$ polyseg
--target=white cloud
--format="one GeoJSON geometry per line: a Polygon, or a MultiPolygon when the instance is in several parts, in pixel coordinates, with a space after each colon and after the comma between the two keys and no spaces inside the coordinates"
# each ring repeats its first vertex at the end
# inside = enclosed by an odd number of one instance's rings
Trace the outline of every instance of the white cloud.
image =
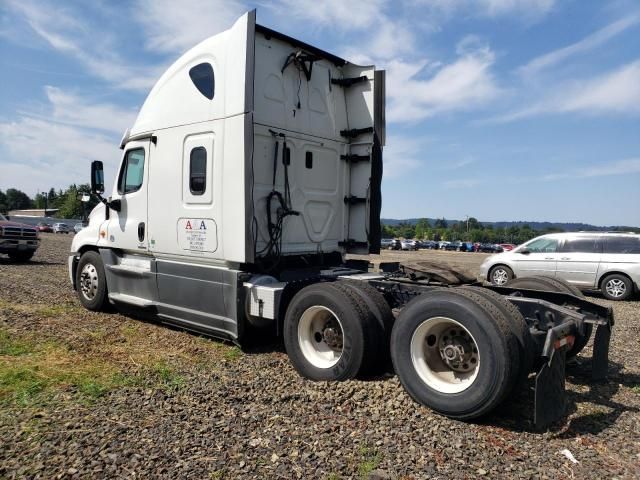
{"type": "Polygon", "coordinates": [[[146,47],[150,50],[173,53],[181,53],[207,38],[229,28],[235,20],[249,9],[244,3],[236,0],[138,0],[134,10],[134,14],[137,20],[144,28],[146,35],[146,47]]]}
{"type": "Polygon", "coordinates": [[[457,15],[461,16],[476,15],[494,17],[512,15],[518,19],[523,18],[527,20],[536,19],[550,12],[553,8],[556,2],[555,0],[417,0],[417,3],[427,8],[433,13],[448,16],[452,16],[457,15]]]}
{"type": "Polygon", "coordinates": [[[608,163],[608,164],[586,168],[580,175],[584,177],[596,177],[616,175],[624,175],[640,173],[640,158],[632,158],[608,163]]]}
{"type": "Polygon", "coordinates": [[[640,15],[633,15],[621,19],[610,24],[577,42],[570,45],[553,51],[535,58],[518,70],[525,77],[531,76],[542,70],[556,65],[575,55],[587,52],[604,44],[611,39],[627,30],[640,22],[640,15]]]}
{"type": "Polygon", "coordinates": [[[385,24],[379,20],[383,16],[382,11],[387,4],[387,0],[353,0],[349,1],[339,0],[281,0],[278,5],[271,5],[275,10],[279,11],[288,18],[292,18],[296,20],[308,20],[319,26],[340,30],[360,30],[371,26],[385,24]]]}
{"type": "Polygon", "coordinates": [[[468,178],[464,179],[458,179],[446,181],[443,184],[444,187],[449,189],[464,188],[471,188],[480,184],[483,183],[483,180],[476,178],[468,178]]]}
{"type": "Polygon", "coordinates": [[[591,112],[605,112],[640,113],[640,60],[629,64],[613,72],[601,76],[587,82],[572,95],[570,95],[558,106],[557,111],[564,112],[586,111],[591,112]]]}
{"type": "Polygon", "coordinates": [[[476,107],[496,98],[501,91],[496,84],[490,69],[495,60],[495,55],[488,46],[480,46],[475,40],[465,39],[458,47],[459,58],[452,63],[443,65],[428,79],[419,78],[419,74],[429,63],[425,60],[409,63],[398,60],[389,62],[388,66],[388,89],[389,105],[387,117],[390,122],[414,122],[441,112],[464,110],[476,107]]]}
{"type": "Polygon", "coordinates": [[[595,114],[622,114],[635,115],[640,114],[640,59],[612,71],[591,79],[576,81],[556,87],[554,92],[548,94],[540,101],[532,106],[494,118],[491,122],[508,122],[525,118],[546,114],[578,113],[595,114]]]}
{"type": "Polygon", "coordinates": [[[6,153],[0,165],[3,174],[0,178],[0,188],[17,187],[33,195],[38,189],[63,188],[72,183],[88,183],[90,160],[102,160],[105,164],[107,178],[112,178],[121,153],[116,142],[104,135],[80,128],[29,117],[23,117],[13,122],[0,122],[0,144],[6,153]]]}
{"type": "Polygon", "coordinates": [[[412,136],[396,135],[388,135],[384,152],[384,176],[386,179],[400,177],[414,169],[420,167],[423,163],[424,154],[428,140],[412,136]]]}
{"type": "Polygon", "coordinates": [[[415,37],[408,24],[387,20],[374,29],[375,31],[374,35],[370,40],[363,45],[369,54],[374,55],[378,58],[385,60],[398,57],[404,54],[415,52],[415,46],[416,42],[415,37]]]}
{"type": "Polygon", "coordinates": [[[0,188],[18,187],[32,194],[38,189],[63,188],[72,183],[87,183],[90,161],[95,159],[104,161],[108,179],[112,178],[121,153],[119,149],[118,140],[126,127],[130,127],[135,119],[135,111],[104,103],[96,103],[85,97],[67,92],[59,88],[48,86],[45,90],[49,103],[40,107],[37,112],[22,112],[17,120],[0,123],[0,146],[3,154],[0,158],[0,169],[3,173],[0,180],[0,188]]]}
{"type": "Polygon", "coordinates": [[[115,53],[113,46],[115,39],[109,31],[110,30],[76,20],[83,16],[83,12],[75,12],[67,7],[61,7],[57,4],[37,3],[26,0],[8,0],[7,7],[21,19],[43,40],[53,49],[70,56],[83,65],[89,73],[121,88],[133,90],[150,90],[163,67],[150,67],[141,62],[134,64],[125,61],[115,53]]]}
{"type": "Polygon", "coordinates": [[[52,108],[49,119],[58,122],[86,128],[92,128],[121,134],[134,123],[137,113],[135,109],[124,109],[112,104],[91,102],[91,99],[82,97],[51,86],[46,86],[45,91],[52,108]]]}
{"type": "Polygon", "coordinates": [[[544,175],[541,179],[544,181],[553,181],[577,178],[587,178],[611,176],[626,175],[640,174],[640,158],[631,158],[627,159],[604,163],[600,165],[596,165],[568,172],[555,173],[544,175]]]}

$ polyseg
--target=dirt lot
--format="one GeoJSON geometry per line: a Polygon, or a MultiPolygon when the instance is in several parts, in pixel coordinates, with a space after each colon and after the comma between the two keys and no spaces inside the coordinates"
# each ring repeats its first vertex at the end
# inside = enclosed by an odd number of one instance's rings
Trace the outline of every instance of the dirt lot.
{"type": "MultiPolygon", "coordinates": [[[[243,351],[233,346],[118,314],[94,314],[82,309],[71,290],[65,265],[71,237],[46,235],[33,263],[13,265],[4,257],[0,258],[0,478],[284,478],[575,478],[631,478],[640,476],[640,301],[614,304],[617,323],[613,337],[609,383],[589,385],[590,348],[585,349],[578,365],[570,367],[568,383],[570,414],[567,420],[546,433],[536,433],[531,429],[532,390],[523,390],[509,400],[495,413],[475,424],[448,420],[412,402],[392,375],[380,379],[337,383],[314,383],[298,378],[279,344],[243,351]],[[559,452],[567,448],[579,463],[573,463],[559,452]]],[[[384,257],[436,259],[476,267],[485,255],[441,252],[385,253],[384,257]]]]}

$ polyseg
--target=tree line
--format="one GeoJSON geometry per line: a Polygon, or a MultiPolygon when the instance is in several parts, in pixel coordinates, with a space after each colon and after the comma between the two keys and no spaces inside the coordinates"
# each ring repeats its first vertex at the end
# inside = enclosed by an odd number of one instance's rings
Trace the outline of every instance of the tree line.
{"type": "Polygon", "coordinates": [[[97,199],[91,196],[90,201],[83,205],[80,199],[83,193],[87,195],[90,191],[90,186],[87,184],[76,185],[72,184],[65,190],[59,189],[57,192],[53,187],[47,192],[38,193],[33,197],[31,197],[19,189],[9,188],[4,192],[0,189],[0,213],[7,213],[12,210],[37,209],[58,209],[55,215],[58,218],[78,219],[83,217],[85,210],[87,215],[97,203],[97,199]]]}
{"type": "Polygon", "coordinates": [[[453,222],[449,223],[444,218],[435,220],[432,224],[428,219],[419,219],[416,224],[402,222],[397,225],[382,225],[383,238],[401,238],[439,241],[443,240],[450,241],[466,241],[486,243],[506,243],[521,244],[537,236],[548,233],[563,232],[564,230],[557,228],[548,228],[544,230],[535,230],[528,225],[524,225],[499,228],[495,228],[490,224],[483,224],[473,217],[469,217],[467,221],[453,222]]]}

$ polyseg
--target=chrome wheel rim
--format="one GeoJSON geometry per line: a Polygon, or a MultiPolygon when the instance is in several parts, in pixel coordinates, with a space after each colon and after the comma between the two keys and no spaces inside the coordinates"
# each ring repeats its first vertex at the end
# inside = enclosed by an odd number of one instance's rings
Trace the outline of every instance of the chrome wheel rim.
{"type": "Polygon", "coordinates": [[[492,276],[492,282],[496,285],[503,285],[507,283],[509,279],[508,274],[506,270],[502,268],[497,268],[499,269],[494,270],[492,276]]]}
{"type": "Polygon", "coordinates": [[[87,263],[83,268],[80,275],[80,290],[85,299],[90,301],[94,299],[97,293],[99,283],[98,274],[97,270],[93,264],[87,263]]]}
{"type": "Polygon", "coordinates": [[[413,366],[421,379],[427,386],[441,393],[452,394],[462,392],[471,386],[477,378],[480,365],[480,354],[475,340],[469,331],[457,321],[446,317],[432,317],[422,322],[412,335],[410,352],[413,366]]]}
{"type": "Polygon", "coordinates": [[[625,282],[619,279],[612,279],[606,282],[605,287],[607,294],[614,298],[618,298],[623,296],[626,292],[626,286],[625,282]]]}
{"type": "Polygon", "coordinates": [[[342,355],[344,344],[344,335],[342,326],[338,318],[333,311],[323,306],[311,306],[303,313],[298,324],[298,340],[300,349],[306,360],[314,366],[323,369],[330,368],[337,364],[342,355]]]}

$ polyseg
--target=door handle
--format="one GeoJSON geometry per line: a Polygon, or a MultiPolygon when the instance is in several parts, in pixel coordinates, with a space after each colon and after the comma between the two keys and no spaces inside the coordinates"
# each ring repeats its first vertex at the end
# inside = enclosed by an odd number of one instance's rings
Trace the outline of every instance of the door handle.
{"type": "Polygon", "coordinates": [[[145,237],[145,224],[144,222],[140,222],[138,225],[138,238],[139,242],[143,242],[145,237]]]}
{"type": "Polygon", "coordinates": [[[554,260],[554,258],[552,257],[546,257],[543,259],[548,260],[554,260]]]}
{"type": "Polygon", "coordinates": [[[569,257],[562,257],[561,260],[571,260],[571,258],[569,257]]]}

